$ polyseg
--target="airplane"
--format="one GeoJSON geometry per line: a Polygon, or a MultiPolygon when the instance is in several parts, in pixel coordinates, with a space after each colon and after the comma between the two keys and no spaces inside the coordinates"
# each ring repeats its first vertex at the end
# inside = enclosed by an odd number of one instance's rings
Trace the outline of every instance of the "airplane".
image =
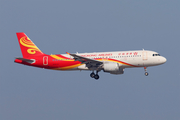
{"type": "Polygon", "coordinates": [[[75,70],[88,70],[93,72],[90,75],[90,77],[95,79],[98,80],[99,78],[98,72],[103,71],[112,74],[123,74],[125,68],[136,68],[143,67],[145,71],[145,75],[148,76],[147,67],[160,65],[165,63],[166,62],[166,58],[157,53],[157,52],[146,50],[122,51],[108,52],[103,52],[83,53],[79,53],[73,54],[66,52],[66,54],[50,54],[52,55],[45,54],[33,43],[25,33],[21,32],[17,33],[16,33],[23,57],[18,57],[13,61],[20,64],[47,69],[54,70],[60,70],[64,71],[75,70]]]}

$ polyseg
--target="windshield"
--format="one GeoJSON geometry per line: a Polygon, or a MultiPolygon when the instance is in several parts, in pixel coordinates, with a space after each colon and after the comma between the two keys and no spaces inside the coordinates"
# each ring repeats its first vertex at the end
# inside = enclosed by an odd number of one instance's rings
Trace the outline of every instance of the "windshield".
{"type": "Polygon", "coordinates": [[[160,54],[153,54],[153,56],[160,56],[160,54]]]}

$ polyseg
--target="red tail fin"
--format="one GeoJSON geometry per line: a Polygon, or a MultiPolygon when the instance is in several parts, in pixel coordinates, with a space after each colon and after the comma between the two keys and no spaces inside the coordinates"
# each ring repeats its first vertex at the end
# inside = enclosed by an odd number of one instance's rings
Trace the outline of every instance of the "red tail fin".
{"type": "Polygon", "coordinates": [[[27,37],[25,33],[17,33],[16,32],[17,36],[21,50],[23,57],[23,58],[27,58],[31,56],[38,55],[42,55],[45,53],[41,52],[41,50],[27,37]]]}

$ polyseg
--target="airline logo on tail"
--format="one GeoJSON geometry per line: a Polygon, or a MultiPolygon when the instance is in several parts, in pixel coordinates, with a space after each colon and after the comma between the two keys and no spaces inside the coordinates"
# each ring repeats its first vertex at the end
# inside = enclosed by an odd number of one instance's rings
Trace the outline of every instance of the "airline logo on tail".
{"type": "Polygon", "coordinates": [[[43,54],[39,48],[32,42],[26,34],[22,33],[17,33],[18,40],[20,45],[23,56],[25,58],[29,57],[33,55],[43,55],[43,54]]]}
{"type": "Polygon", "coordinates": [[[37,48],[39,47],[35,46],[35,44],[26,36],[22,37],[20,40],[20,44],[28,48],[27,51],[29,54],[35,54],[37,51],[42,52],[37,48]]]}

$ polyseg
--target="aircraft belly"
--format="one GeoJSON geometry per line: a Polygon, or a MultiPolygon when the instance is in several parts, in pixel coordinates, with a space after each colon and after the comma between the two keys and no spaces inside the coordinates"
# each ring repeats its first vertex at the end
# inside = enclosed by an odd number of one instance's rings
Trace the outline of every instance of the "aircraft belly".
{"type": "Polygon", "coordinates": [[[85,64],[82,65],[77,67],[77,70],[89,70],[88,67],[87,68],[85,64]]]}

